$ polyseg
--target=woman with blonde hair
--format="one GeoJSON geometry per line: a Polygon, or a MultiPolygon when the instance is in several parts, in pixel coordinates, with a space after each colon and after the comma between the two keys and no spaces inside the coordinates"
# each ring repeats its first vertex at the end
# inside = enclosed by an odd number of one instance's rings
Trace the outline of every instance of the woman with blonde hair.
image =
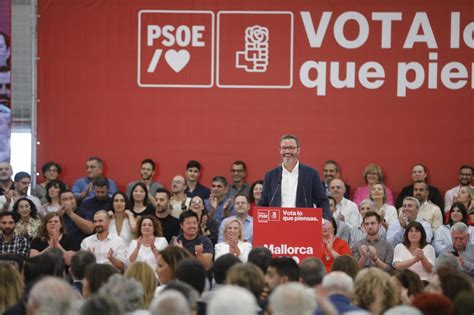
{"type": "Polygon", "coordinates": [[[215,259],[217,259],[221,256],[229,253],[234,255],[238,257],[243,262],[247,262],[248,255],[252,248],[252,244],[243,241],[243,228],[242,224],[239,219],[235,218],[226,221],[224,227],[224,242],[219,243],[215,245],[215,259]]]}
{"type": "Polygon", "coordinates": [[[140,309],[148,309],[150,303],[153,298],[155,289],[156,289],[158,282],[154,275],[154,271],[149,265],[144,262],[137,261],[129,266],[125,274],[126,278],[133,278],[139,282],[143,286],[144,293],[139,305],[140,309]]]}
{"type": "Polygon", "coordinates": [[[360,270],[355,280],[354,289],[353,303],[367,310],[372,314],[382,314],[390,308],[399,304],[397,289],[393,283],[389,274],[375,267],[371,267],[360,270]]]}
{"type": "MultiPolygon", "coordinates": [[[[363,174],[363,178],[366,184],[367,185],[357,187],[354,193],[353,200],[359,207],[361,201],[369,197],[369,194],[371,190],[373,185],[384,182],[384,174],[380,166],[376,164],[368,164],[364,170],[363,174]]],[[[386,202],[390,205],[394,205],[394,200],[392,191],[386,186],[386,202]]]]}
{"type": "Polygon", "coordinates": [[[398,220],[398,213],[395,207],[387,203],[387,189],[384,184],[378,183],[373,185],[371,189],[369,194],[371,199],[374,203],[375,211],[381,216],[382,220],[382,224],[388,231],[388,226],[392,223],[398,220]]]}
{"type": "Polygon", "coordinates": [[[8,309],[17,303],[20,299],[22,295],[24,285],[22,277],[19,272],[15,265],[10,262],[0,261],[0,314],[2,314],[8,309]]]}

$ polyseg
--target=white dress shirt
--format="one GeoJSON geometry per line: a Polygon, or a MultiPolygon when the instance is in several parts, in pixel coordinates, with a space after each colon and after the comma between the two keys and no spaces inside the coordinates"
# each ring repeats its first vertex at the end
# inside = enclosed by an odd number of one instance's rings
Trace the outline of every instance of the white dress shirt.
{"type": "Polygon", "coordinates": [[[292,208],[296,207],[296,196],[298,183],[299,169],[299,163],[298,161],[291,173],[282,165],[281,193],[281,207],[292,208]]]}
{"type": "Polygon", "coordinates": [[[111,264],[107,257],[110,249],[114,250],[113,251],[113,256],[124,263],[126,262],[127,254],[127,249],[125,243],[122,238],[119,237],[110,233],[108,233],[107,237],[102,241],[97,238],[97,233],[85,238],[81,243],[81,250],[88,250],[95,254],[97,264],[98,263],[102,263],[111,264]]]}
{"type": "Polygon", "coordinates": [[[336,205],[336,210],[333,215],[334,218],[337,218],[339,214],[341,214],[345,217],[344,222],[348,224],[351,228],[360,226],[362,222],[362,218],[360,214],[359,210],[356,204],[353,202],[343,197],[340,202],[336,205]]]}

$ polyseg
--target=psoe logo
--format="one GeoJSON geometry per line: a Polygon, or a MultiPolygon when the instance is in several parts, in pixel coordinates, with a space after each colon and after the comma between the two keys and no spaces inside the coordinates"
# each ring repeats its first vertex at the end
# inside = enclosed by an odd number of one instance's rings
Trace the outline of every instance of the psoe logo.
{"type": "Polygon", "coordinates": [[[269,219],[269,211],[267,210],[258,210],[257,216],[259,224],[260,223],[268,223],[269,219]]]}
{"type": "Polygon", "coordinates": [[[210,11],[203,11],[141,10],[138,15],[139,19],[138,32],[138,85],[142,87],[184,87],[205,88],[213,86],[214,82],[214,13],[210,11]]]}
{"type": "Polygon", "coordinates": [[[269,220],[272,221],[280,221],[280,211],[278,210],[270,210],[269,213],[269,220]]]}

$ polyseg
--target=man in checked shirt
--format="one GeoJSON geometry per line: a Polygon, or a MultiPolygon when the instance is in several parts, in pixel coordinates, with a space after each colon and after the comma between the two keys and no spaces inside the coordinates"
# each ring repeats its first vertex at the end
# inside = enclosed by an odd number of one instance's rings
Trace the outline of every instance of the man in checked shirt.
{"type": "Polygon", "coordinates": [[[2,233],[0,236],[0,254],[8,253],[17,254],[27,259],[30,247],[27,239],[14,233],[15,227],[15,222],[13,216],[11,212],[0,212],[0,229],[2,233]]]}

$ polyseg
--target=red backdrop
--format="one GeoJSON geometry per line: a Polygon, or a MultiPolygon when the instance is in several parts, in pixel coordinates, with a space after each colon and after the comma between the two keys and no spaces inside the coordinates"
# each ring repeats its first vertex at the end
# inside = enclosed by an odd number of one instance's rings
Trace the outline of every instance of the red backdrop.
{"type": "MultiPolygon", "coordinates": [[[[168,186],[173,175],[183,172],[188,159],[199,159],[204,166],[203,181],[207,185],[213,175],[229,175],[231,161],[241,159],[248,163],[250,181],[262,178],[265,172],[279,163],[278,140],[283,133],[294,133],[302,139],[301,160],[321,170],[324,159],[335,159],[341,163],[344,177],[354,187],[362,184],[362,172],[367,163],[379,163],[387,175],[387,184],[396,193],[410,180],[412,163],[419,162],[426,164],[431,174],[431,182],[443,191],[457,183],[457,170],[462,163],[473,163],[473,96],[472,35],[474,13],[472,1],[383,1],[318,1],[217,1],[75,0],[43,0],[39,2],[38,123],[38,165],[48,160],[56,160],[64,166],[64,180],[69,183],[84,174],[84,160],[95,154],[105,159],[107,175],[116,180],[122,188],[138,175],[138,163],[147,156],[159,162],[158,180],[168,186]],[[340,78],[345,78],[346,62],[355,62],[355,88],[336,89],[330,85],[328,68],[326,95],[317,95],[316,89],[305,86],[300,76],[302,65],[312,61],[339,62],[342,70],[340,78]],[[245,28],[254,25],[269,26],[268,71],[260,75],[235,68],[235,52],[245,49],[245,28]],[[160,26],[201,25],[203,47],[165,46],[162,37],[147,46],[147,24],[160,26]],[[397,85],[403,80],[397,73],[398,63],[418,62],[427,75],[418,88],[406,91],[406,96],[397,96],[397,85]],[[370,61],[379,63],[385,71],[383,85],[376,89],[367,89],[361,85],[357,74],[361,65],[370,61]],[[460,62],[467,70],[465,86],[459,89],[447,88],[440,77],[443,67],[449,62],[460,62]],[[309,12],[314,28],[319,30],[323,12],[332,12],[321,47],[311,47],[308,38],[309,28],[304,27],[302,11],[309,12]],[[423,20],[423,11],[428,22],[410,34],[413,39],[432,30],[437,46],[417,41],[412,48],[403,48],[415,17],[423,20]],[[187,64],[180,72],[173,71],[165,64],[164,53],[170,49],[187,51],[191,54],[187,64]],[[139,87],[140,75],[156,83],[212,83],[210,87],[139,87]],[[395,21],[382,33],[382,23],[373,19],[373,12],[400,12],[401,21],[395,21]],[[216,71],[220,71],[219,84],[287,85],[292,78],[292,88],[228,88],[218,86],[216,71]],[[153,76],[145,73],[155,48],[164,52],[153,76]],[[366,42],[358,48],[349,49],[341,46],[336,39],[346,38],[349,42],[368,34],[366,42]],[[354,18],[343,24],[350,11],[361,13],[349,15],[367,20],[367,33],[361,32],[354,18]],[[154,13],[139,20],[141,10],[183,10],[195,12],[154,13]],[[428,74],[429,53],[437,53],[438,70],[428,74]],[[459,12],[459,37],[451,29],[452,12],[459,12]],[[390,48],[382,48],[381,36],[391,35],[390,48]],[[428,79],[438,83],[436,88],[428,88],[428,79]],[[221,11],[248,11],[234,14],[222,14],[221,11]],[[282,15],[268,14],[270,11],[284,11],[282,15]],[[460,38],[458,49],[451,38],[460,38]],[[211,11],[199,15],[194,11],[211,11]],[[341,32],[336,25],[344,26],[341,32]]],[[[316,73],[313,69],[308,77],[315,79],[316,73]]],[[[415,79],[412,71],[407,80],[415,79]]]]}

